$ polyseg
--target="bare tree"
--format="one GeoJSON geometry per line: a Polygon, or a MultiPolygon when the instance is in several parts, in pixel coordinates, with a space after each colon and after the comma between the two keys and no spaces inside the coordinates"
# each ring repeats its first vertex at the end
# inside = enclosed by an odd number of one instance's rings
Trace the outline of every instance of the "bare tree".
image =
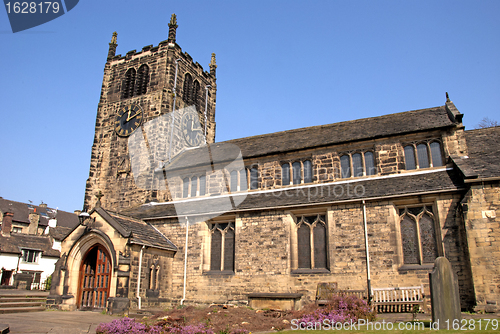
{"type": "Polygon", "coordinates": [[[485,117],[478,123],[476,128],[486,128],[498,126],[500,125],[496,120],[489,119],[488,117],[485,117]]]}

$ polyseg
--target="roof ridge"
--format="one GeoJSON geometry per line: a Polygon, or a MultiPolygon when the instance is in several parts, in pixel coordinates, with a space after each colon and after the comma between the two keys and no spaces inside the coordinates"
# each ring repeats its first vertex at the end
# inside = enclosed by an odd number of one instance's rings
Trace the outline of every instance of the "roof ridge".
{"type": "Polygon", "coordinates": [[[250,136],[246,137],[237,138],[219,142],[215,142],[214,144],[218,144],[231,142],[236,141],[256,138],[274,135],[282,133],[288,133],[309,130],[316,128],[317,129],[329,127],[333,125],[339,125],[343,124],[354,123],[362,121],[387,118],[387,117],[409,113],[428,111],[435,109],[445,108],[445,105],[438,106],[429,108],[418,109],[401,112],[386,114],[378,116],[368,117],[351,120],[311,126],[285,130],[263,134],[250,136]]]}

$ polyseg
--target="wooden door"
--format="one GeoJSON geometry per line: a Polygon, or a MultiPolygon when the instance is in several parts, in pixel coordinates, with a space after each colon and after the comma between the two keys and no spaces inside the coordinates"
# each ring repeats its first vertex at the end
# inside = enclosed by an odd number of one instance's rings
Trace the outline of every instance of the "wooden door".
{"type": "Polygon", "coordinates": [[[108,253],[106,251],[103,246],[99,245],[90,249],[85,256],[80,269],[79,298],[79,309],[89,309],[87,310],[105,308],[107,299],[109,295],[110,280],[111,274],[111,265],[108,253]]]}

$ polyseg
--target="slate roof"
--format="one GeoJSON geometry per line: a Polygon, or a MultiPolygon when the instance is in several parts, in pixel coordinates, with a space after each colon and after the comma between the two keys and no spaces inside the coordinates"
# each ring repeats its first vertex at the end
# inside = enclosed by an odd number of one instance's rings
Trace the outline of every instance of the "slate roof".
{"type": "Polygon", "coordinates": [[[177,247],[167,238],[160,232],[151,225],[140,220],[125,216],[99,208],[95,210],[124,237],[129,238],[129,242],[133,244],[145,245],[145,246],[168,250],[177,251],[177,247]]]}
{"type": "Polygon", "coordinates": [[[41,227],[47,226],[49,219],[57,218],[57,226],[70,227],[74,227],[79,224],[78,216],[75,214],[51,208],[13,201],[4,199],[0,197],[0,210],[3,212],[9,211],[14,213],[13,222],[19,222],[29,224],[29,214],[35,212],[40,214],[39,225],[41,227]]]}
{"type": "MultiPolygon", "coordinates": [[[[398,174],[385,177],[368,178],[319,184],[304,185],[300,187],[291,187],[265,191],[242,193],[236,193],[232,196],[234,201],[242,200],[242,196],[247,196],[236,209],[227,211],[232,212],[271,209],[275,208],[300,207],[374,198],[384,197],[388,198],[430,192],[456,191],[463,188],[463,183],[455,170],[435,170],[404,174],[398,174]]],[[[181,201],[176,204],[185,203],[182,208],[184,214],[216,213],[228,203],[228,197],[218,196],[220,197],[200,197],[190,201],[181,201]]],[[[126,210],[122,213],[141,219],[167,217],[175,217],[177,213],[174,202],[158,204],[148,204],[126,210]]]]}
{"type": "Polygon", "coordinates": [[[21,254],[21,249],[40,250],[43,256],[59,257],[60,253],[58,250],[52,249],[52,242],[49,236],[39,236],[16,233],[12,233],[10,237],[5,237],[0,234],[0,253],[21,254]]]}
{"type": "MultiPolygon", "coordinates": [[[[208,145],[211,151],[212,161],[221,162],[234,160],[233,154],[226,153],[233,144],[241,150],[242,158],[250,158],[295,151],[312,148],[363,140],[380,138],[417,132],[456,126],[456,122],[452,120],[448,108],[456,110],[451,101],[449,105],[398,113],[331,124],[303,128],[231,140],[208,145]]],[[[185,151],[175,158],[167,168],[171,171],[196,166],[205,159],[199,158],[207,155],[206,146],[185,151]]]]}
{"type": "Polygon", "coordinates": [[[56,226],[55,228],[51,227],[49,228],[49,232],[48,234],[56,240],[60,241],[64,239],[64,238],[74,229],[70,227],[56,226]]]}
{"type": "Polygon", "coordinates": [[[500,177],[500,126],[482,129],[470,130],[465,132],[466,141],[468,149],[468,158],[455,156],[451,158],[469,182],[475,179],[480,179],[496,177],[500,177]]]}

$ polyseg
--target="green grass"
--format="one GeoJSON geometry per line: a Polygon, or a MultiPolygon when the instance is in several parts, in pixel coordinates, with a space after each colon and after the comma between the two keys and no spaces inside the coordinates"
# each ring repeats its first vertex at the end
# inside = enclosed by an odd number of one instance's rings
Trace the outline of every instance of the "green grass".
{"type": "MultiPolygon", "coordinates": [[[[436,329],[430,329],[431,321],[421,321],[397,323],[389,323],[381,319],[373,321],[371,325],[360,326],[356,324],[353,326],[348,325],[347,329],[338,329],[325,327],[321,330],[313,330],[312,324],[307,331],[307,334],[323,334],[327,331],[335,331],[335,333],[350,334],[354,333],[375,334],[399,334],[411,332],[418,333],[436,333],[436,329]],[[404,329],[399,329],[400,327],[404,329]]],[[[457,322],[455,325],[456,330],[452,328],[454,323],[450,322],[451,330],[442,330],[439,332],[452,333],[465,333],[498,334],[500,329],[500,321],[497,319],[492,319],[488,323],[488,319],[463,319],[459,326],[457,322]]],[[[297,334],[297,332],[305,331],[307,330],[300,330],[297,325],[291,327],[298,329],[294,330],[284,331],[281,333],[292,334],[297,334]]]]}

